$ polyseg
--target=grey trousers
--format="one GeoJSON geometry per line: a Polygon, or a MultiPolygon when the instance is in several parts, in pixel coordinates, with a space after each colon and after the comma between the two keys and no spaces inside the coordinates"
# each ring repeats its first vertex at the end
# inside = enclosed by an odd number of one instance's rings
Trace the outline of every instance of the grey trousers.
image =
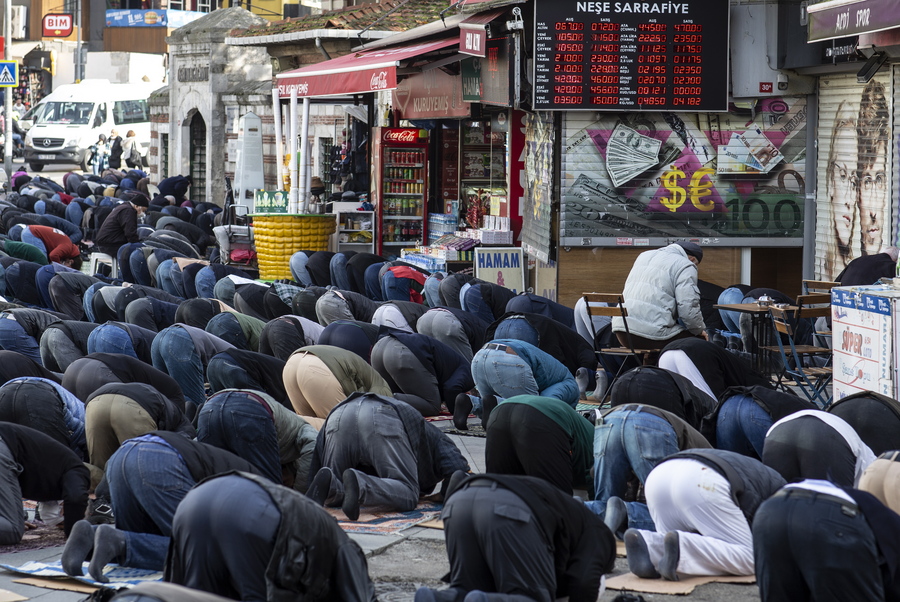
{"type": "Polygon", "coordinates": [[[61,328],[49,328],[42,334],[39,345],[41,358],[44,366],[49,370],[57,372],[64,372],[72,362],[84,356],[82,352],[61,328]]]}
{"type": "Polygon", "coordinates": [[[325,426],[325,443],[323,466],[330,468],[334,474],[326,501],[326,505],[340,505],[343,501],[344,491],[341,478],[345,470],[352,469],[356,472],[360,488],[360,504],[365,505],[380,506],[399,511],[409,511],[416,507],[419,497],[417,463],[402,422],[396,412],[389,404],[369,401],[357,401],[341,405],[332,411],[325,426]],[[373,468],[376,476],[361,471],[361,467],[373,468]]]}
{"type": "Polygon", "coordinates": [[[416,325],[417,332],[439,340],[457,351],[471,363],[474,353],[469,340],[461,323],[452,313],[439,309],[433,309],[428,311],[419,318],[416,325]]]}
{"type": "Polygon", "coordinates": [[[337,320],[354,320],[356,319],[350,310],[346,301],[331,290],[322,295],[316,302],[316,313],[319,323],[326,326],[337,320]]]}
{"type": "Polygon", "coordinates": [[[394,397],[411,405],[424,416],[434,416],[440,413],[442,400],[438,381],[433,373],[427,369],[411,350],[398,340],[391,337],[385,337],[376,342],[371,353],[371,365],[386,381],[394,393],[394,397]]]}
{"type": "Polygon", "coordinates": [[[21,466],[17,463],[7,445],[0,438],[0,545],[13,545],[20,542],[24,534],[25,529],[22,497],[18,477],[22,470],[21,466]]]}

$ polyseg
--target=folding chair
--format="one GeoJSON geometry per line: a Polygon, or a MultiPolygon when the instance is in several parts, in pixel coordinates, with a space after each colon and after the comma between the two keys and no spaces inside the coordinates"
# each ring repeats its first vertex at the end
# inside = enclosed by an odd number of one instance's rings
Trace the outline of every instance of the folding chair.
{"type": "Polygon", "coordinates": [[[629,357],[635,361],[637,366],[643,365],[647,357],[659,351],[657,350],[640,349],[634,347],[627,320],[627,311],[622,294],[597,293],[583,293],[583,295],[595,344],[595,354],[606,372],[615,375],[609,383],[608,391],[611,390],[615,381],[625,369],[629,357]],[[628,347],[614,346],[603,347],[601,343],[597,341],[597,333],[594,329],[593,316],[619,317],[623,319],[628,347]],[[609,357],[615,357],[623,359],[617,369],[609,364],[609,357]]]}
{"type": "Polygon", "coordinates": [[[810,280],[802,280],[802,287],[803,295],[808,295],[814,293],[822,293],[829,294],[832,288],[840,286],[840,283],[832,281],[810,280]]]}
{"type": "MultiPolygon", "coordinates": [[[[797,296],[798,316],[798,320],[801,314],[806,318],[810,318],[814,320],[821,317],[828,318],[831,314],[831,298],[830,293],[822,293],[817,292],[803,295],[797,296]]],[[[821,329],[817,328],[814,321],[813,341],[821,347],[826,347],[831,348],[831,330],[827,327],[821,329]]]]}
{"type": "MultiPolygon", "coordinates": [[[[826,391],[832,380],[831,349],[809,345],[797,345],[794,339],[795,329],[790,320],[792,314],[789,310],[770,306],[769,311],[773,326],[778,334],[783,335],[775,337],[785,368],[778,382],[785,387],[783,380],[785,376],[793,380],[809,400],[824,409],[832,402],[832,396],[826,391]],[[826,356],[826,366],[809,367],[805,365],[813,356],[826,356]],[[787,339],[786,344],[782,339],[787,339]]],[[[805,315],[798,309],[796,315],[797,319],[813,317],[820,309],[808,308],[805,315]]]]}

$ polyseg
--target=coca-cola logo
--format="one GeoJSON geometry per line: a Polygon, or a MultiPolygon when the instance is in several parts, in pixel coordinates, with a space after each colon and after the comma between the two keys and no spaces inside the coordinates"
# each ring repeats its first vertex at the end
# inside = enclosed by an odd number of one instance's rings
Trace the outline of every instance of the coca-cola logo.
{"type": "Polygon", "coordinates": [[[383,141],[388,142],[395,142],[412,143],[417,142],[418,136],[418,131],[414,129],[401,129],[397,130],[388,130],[383,133],[383,141]]]}
{"type": "Polygon", "coordinates": [[[382,90],[387,89],[388,85],[387,80],[387,71],[381,71],[381,72],[373,74],[370,81],[370,90],[382,90]]]}

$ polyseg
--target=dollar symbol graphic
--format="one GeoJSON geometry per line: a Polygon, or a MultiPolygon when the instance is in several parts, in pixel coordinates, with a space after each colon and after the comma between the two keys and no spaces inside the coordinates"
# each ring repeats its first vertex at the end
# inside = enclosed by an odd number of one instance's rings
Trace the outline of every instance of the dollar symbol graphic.
{"type": "Polygon", "coordinates": [[[712,181],[701,182],[704,176],[709,175],[716,172],[708,167],[696,170],[691,179],[690,188],[690,195],[691,201],[694,206],[702,211],[713,211],[715,204],[711,199],[705,202],[701,201],[702,198],[711,194],[712,181]]]}
{"type": "Polygon", "coordinates": [[[682,187],[678,186],[678,180],[685,177],[684,172],[672,166],[672,170],[665,173],[662,177],[662,184],[667,190],[671,192],[671,197],[660,197],[660,203],[674,213],[687,199],[686,191],[682,187]]]}

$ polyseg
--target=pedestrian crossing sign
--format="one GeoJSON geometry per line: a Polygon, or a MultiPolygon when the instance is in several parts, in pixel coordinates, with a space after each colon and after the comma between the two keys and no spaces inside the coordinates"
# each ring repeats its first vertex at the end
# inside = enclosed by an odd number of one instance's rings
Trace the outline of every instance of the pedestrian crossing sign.
{"type": "Polygon", "coordinates": [[[17,87],[19,83],[19,76],[18,61],[0,61],[0,87],[17,87]]]}

